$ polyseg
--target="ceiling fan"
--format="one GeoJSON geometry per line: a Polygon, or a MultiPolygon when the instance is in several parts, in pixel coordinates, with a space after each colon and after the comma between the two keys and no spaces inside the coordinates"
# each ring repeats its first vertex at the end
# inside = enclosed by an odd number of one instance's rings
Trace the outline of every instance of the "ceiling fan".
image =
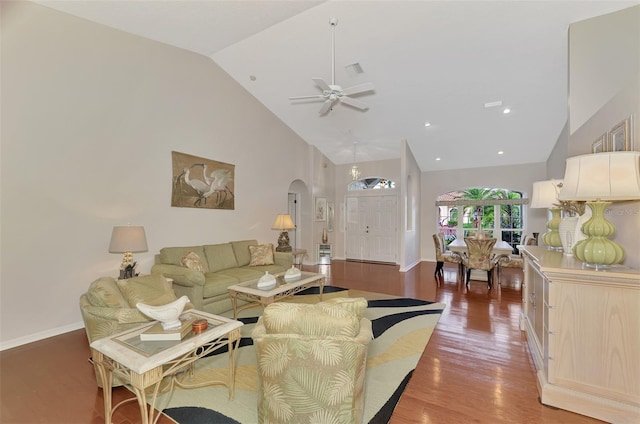
{"type": "Polygon", "coordinates": [[[327,84],[323,79],[318,77],[312,78],[312,81],[322,90],[322,94],[312,95],[307,96],[289,97],[289,100],[316,99],[324,99],[324,102],[319,112],[320,115],[324,115],[330,111],[336,102],[341,102],[361,110],[368,110],[368,104],[355,99],[348,96],[375,90],[373,84],[369,82],[360,84],[351,87],[343,88],[335,83],[335,28],[338,22],[337,18],[330,18],[330,24],[332,28],[332,75],[331,84],[327,84]]]}

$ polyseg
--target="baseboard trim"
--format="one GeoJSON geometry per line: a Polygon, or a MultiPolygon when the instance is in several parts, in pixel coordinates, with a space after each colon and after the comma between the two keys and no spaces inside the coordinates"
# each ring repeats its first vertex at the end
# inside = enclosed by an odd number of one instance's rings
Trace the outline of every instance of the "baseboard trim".
{"type": "Polygon", "coordinates": [[[84,323],[81,321],[65,326],[59,327],[41,332],[32,334],[26,336],[13,339],[0,343],[0,351],[9,349],[55,336],[80,329],[84,328],[84,323]]]}

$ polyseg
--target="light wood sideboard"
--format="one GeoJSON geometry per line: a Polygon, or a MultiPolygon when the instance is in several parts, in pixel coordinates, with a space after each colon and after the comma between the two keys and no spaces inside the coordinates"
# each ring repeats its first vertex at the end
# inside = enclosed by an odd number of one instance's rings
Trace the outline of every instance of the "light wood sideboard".
{"type": "Polygon", "coordinates": [[[528,345],[536,367],[538,388],[542,403],[613,423],[640,423],[640,271],[619,267],[598,271],[582,267],[582,263],[570,256],[535,246],[526,246],[521,250],[525,259],[521,329],[526,332],[528,345]]]}

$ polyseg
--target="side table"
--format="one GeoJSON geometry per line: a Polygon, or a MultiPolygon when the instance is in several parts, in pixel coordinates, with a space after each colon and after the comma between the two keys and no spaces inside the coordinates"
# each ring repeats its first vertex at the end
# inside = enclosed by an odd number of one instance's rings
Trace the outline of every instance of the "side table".
{"type": "Polygon", "coordinates": [[[206,319],[209,325],[206,330],[198,334],[190,333],[180,341],[141,341],[139,335],[156,323],[156,321],[110,336],[96,340],[90,344],[93,359],[103,384],[105,424],[111,424],[111,418],[114,410],[124,403],[137,398],[143,424],[153,424],[157,398],[162,381],[166,377],[170,378],[169,390],[173,391],[174,385],[185,388],[202,387],[208,385],[223,385],[229,388],[229,398],[233,399],[235,387],[235,357],[240,338],[241,322],[195,310],[187,310],[180,316],[184,318],[206,319]],[[193,362],[224,346],[228,346],[229,364],[228,381],[214,381],[198,384],[189,384],[179,377],[179,373],[186,371],[187,377],[193,376],[193,362]],[[130,388],[136,396],[112,406],[112,381],[114,375],[130,388]],[[149,405],[147,407],[146,389],[153,386],[153,390],[149,405]]]}
{"type": "Polygon", "coordinates": [[[307,250],[305,249],[294,249],[292,250],[293,260],[293,264],[300,269],[301,268],[304,257],[305,256],[307,255],[307,250]]]}

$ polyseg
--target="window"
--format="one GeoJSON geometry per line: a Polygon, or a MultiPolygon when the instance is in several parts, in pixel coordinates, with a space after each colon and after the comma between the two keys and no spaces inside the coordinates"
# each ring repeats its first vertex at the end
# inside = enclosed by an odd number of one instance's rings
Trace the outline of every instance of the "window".
{"type": "Polygon", "coordinates": [[[366,178],[350,183],[348,187],[349,191],[359,190],[378,189],[384,189],[395,188],[395,182],[387,179],[376,177],[372,177],[370,178],[366,178]]]}
{"type": "Polygon", "coordinates": [[[477,230],[481,229],[492,236],[507,242],[515,248],[520,242],[524,232],[523,205],[528,203],[528,199],[523,198],[521,192],[497,188],[470,188],[465,190],[446,193],[439,196],[436,202],[438,209],[438,226],[448,243],[460,236],[464,237],[477,230]]]}

